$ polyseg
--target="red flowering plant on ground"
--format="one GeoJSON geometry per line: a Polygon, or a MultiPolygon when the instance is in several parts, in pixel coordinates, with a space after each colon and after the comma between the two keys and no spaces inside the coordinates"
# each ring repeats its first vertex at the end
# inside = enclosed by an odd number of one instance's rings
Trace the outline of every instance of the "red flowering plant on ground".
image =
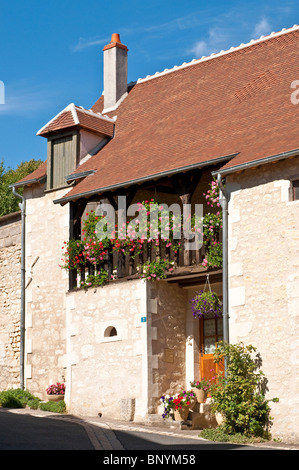
{"type": "Polygon", "coordinates": [[[65,393],[65,385],[66,384],[57,382],[56,384],[53,384],[49,386],[46,390],[46,391],[48,395],[64,395],[65,393]]]}
{"type": "Polygon", "coordinates": [[[182,391],[173,396],[165,395],[160,398],[160,400],[164,407],[164,412],[163,410],[162,416],[163,418],[167,418],[170,416],[170,412],[174,409],[176,410],[191,406],[195,400],[195,396],[194,392],[192,390],[188,391],[182,391]]]}
{"type": "Polygon", "coordinates": [[[192,401],[195,397],[195,396],[193,391],[183,391],[177,394],[176,394],[173,400],[174,407],[176,410],[185,407],[191,406],[192,402],[192,401]]]}

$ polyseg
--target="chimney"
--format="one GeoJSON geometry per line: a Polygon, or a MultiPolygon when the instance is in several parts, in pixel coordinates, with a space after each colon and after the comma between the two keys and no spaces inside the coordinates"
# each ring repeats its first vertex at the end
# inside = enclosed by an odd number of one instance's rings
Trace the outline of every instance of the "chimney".
{"type": "Polygon", "coordinates": [[[125,45],[121,43],[119,34],[112,34],[111,42],[103,48],[104,64],[104,111],[111,109],[109,108],[115,109],[121,99],[125,98],[127,94],[127,55],[128,49],[125,45]]]}

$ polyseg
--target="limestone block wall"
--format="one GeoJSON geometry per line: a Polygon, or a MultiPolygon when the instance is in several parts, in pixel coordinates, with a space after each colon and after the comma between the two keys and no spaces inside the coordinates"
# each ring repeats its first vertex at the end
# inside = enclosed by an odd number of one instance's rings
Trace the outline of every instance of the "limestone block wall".
{"type": "Polygon", "coordinates": [[[26,337],[25,357],[26,367],[25,373],[26,387],[30,392],[45,400],[46,396],[45,389],[52,383],[65,380],[65,354],[66,348],[64,299],[68,286],[68,273],[60,268],[63,242],[69,238],[69,207],[53,204],[53,200],[63,195],[66,190],[44,192],[44,186],[36,185],[25,190],[26,204],[26,288],[25,296],[26,302],[26,317],[25,321],[26,337]]]}
{"type": "Polygon", "coordinates": [[[299,442],[299,381],[298,377],[299,367],[298,349],[299,309],[299,201],[292,201],[290,178],[299,178],[299,162],[297,158],[263,166],[232,175],[227,178],[227,188],[230,193],[229,212],[229,289],[230,341],[233,343],[241,341],[255,346],[262,357],[262,369],[268,380],[268,397],[278,397],[280,402],[272,405],[273,426],[272,434],[289,441],[299,442]]]}
{"type": "Polygon", "coordinates": [[[95,416],[99,413],[120,419],[125,411],[124,404],[131,401],[135,408],[134,413],[135,419],[146,415],[147,411],[148,391],[147,358],[147,329],[146,282],[142,280],[120,282],[116,281],[103,287],[69,292],[66,296],[67,358],[67,378],[66,402],[71,413],[76,414],[95,416]]]}
{"type": "Polygon", "coordinates": [[[19,212],[0,217],[0,390],[5,390],[9,388],[17,388],[20,383],[20,290],[21,268],[20,260],[21,256],[21,216],[19,212]]]}

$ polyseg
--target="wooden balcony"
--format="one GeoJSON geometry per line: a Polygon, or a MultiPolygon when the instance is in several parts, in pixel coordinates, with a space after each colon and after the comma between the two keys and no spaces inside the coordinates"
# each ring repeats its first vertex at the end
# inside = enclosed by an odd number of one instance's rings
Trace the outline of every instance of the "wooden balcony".
{"type": "MultiPolygon", "coordinates": [[[[166,176],[153,181],[149,180],[139,184],[134,184],[126,188],[119,188],[112,191],[107,191],[91,196],[87,199],[83,198],[70,202],[70,240],[82,240],[82,230],[83,216],[86,211],[87,204],[98,204],[103,200],[108,201],[115,211],[117,221],[118,214],[121,210],[118,205],[118,196],[126,196],[126,209],[133,203],[138,203],[147,199],[165,201],[166,206],[175,203],[181,207],[181,212],[183,216],[183,204],[203,204],[203,214],[220,211],[220,207],[206,205],[207,193],[210,183],[206,183],[211,178],[211,171],[215,171],[216,165],[211,165],[202,169],[195,169],[183,173],[166,176]]],[[[113,250],[113,242],[108,249],[105,258],[101,263],[95,265],[89,262],[85,264],[81,262],[78,270],[70,271],[70,280],[69,285],[70,289],[81,287],[89,276],[94,276],[104,269],[107,274],[107,280],[112,281],[116,279],[129,279],[144,277],[144,265],[159,259],[165,261],[169,268],[173,268],[175,273],[186,269],[204,271],[205,267],[202,264],[205,258],[208,258],[210,248],[208,236],[204,243],[199,249],[189,249],[188,242],[182,235],[180,249],[176,251],[161,240],[158,246],[153,242],[146,241],[138,252],[132,251],[126,254],[119,250],[113,250]]],[[[219,227],[214,234],[214,240],[221,245],[221,231],[219,227]]],[[[221,267],[219,261],[221,254],[217,259],[217,267],[221,267]]]]}
{"type": "Polygon", "coordinates": [[[85,282],[89,276],[95,276],[102,268],[108,273],[107,280],[111,281],[115,279],[131,279],[144,277],[142,270],[145,263],[150,263],[159,259],[166,261],[167,268],[172,268],[174,273],[176,268],[180,268],[190,266],[200,266],[205,258],[206,246],[202,245],[200,249],[194,250],[185,249],[188,243],[182,240],[180,248],[176,251],[171,247],[166,247],[166,242],[160,241],[159,246],[156,246],[155,242],[144,242],[141,251],[136,249],[125,255],[122,251],[108,251],[104,261],[99,264],[93,264],[89,262],[83,265],[77,270],[70,270],[70,289],[80,288],[85,282]]]}

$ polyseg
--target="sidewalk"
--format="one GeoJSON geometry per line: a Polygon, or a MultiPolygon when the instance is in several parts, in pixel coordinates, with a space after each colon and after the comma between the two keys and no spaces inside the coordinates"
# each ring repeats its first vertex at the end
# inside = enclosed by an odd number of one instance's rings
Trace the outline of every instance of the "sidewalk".
{"type": "MultiPolygon", "coordinates": [[[[199,443],[205,441],[199,437],[200,430],[183,430],[173,427],[169,424],[156,425],[114,420],[101,417],[85,417],[48,412],[40,410],[33,410],[26,408],[24,409],[8,409],[6,410],[15,413],[39,417],[69,421],[83,426],[95,450],[107,450],[116,451],[125,450],[123,446],[116,436],[116,431],[148,433],[164,436],[177,437],[190,440],[197,440],[199,443]]],[[[251,447],[280,450],[299,450],[299,444],[292,444],[270,441],[270,442],[258,444],[250,444],[251,447]]]]}

